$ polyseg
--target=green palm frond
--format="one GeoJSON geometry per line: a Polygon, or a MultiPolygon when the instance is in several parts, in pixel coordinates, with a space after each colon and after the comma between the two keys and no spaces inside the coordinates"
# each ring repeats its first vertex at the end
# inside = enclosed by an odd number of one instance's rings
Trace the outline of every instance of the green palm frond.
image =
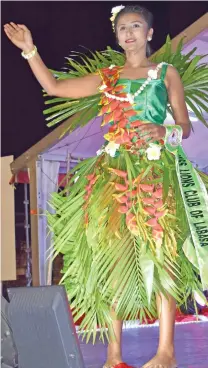
{"type": "MultiPolygon", "coordinates": [[[[193,111],[197,118],[201,121],[208,127],[207,123],[204,117],[204,113],[208,113],[208,109],[207,105],[208,99],[208,67],[206,63],[202,63],[201,61],[206,55],[197,55],[193,56],[197,50],[197,48],[192,49],[188,54],[182,54],[183,44],[183,39],[181,39],[177,46],[176,51],[172,51],[171,46],[171,40],[168,35],[165,45],[157,52],[151,57],[151,60],[157,63],[164,61],[172,65],[176,68],[179,73],[182,80],[184,86],[185,98],[188,107],[193,111]]],[[[168,106],[168,111],[172,114],[171,108],[168,106]]]]}
{"type": "MultiPolygon", "coordinates": [[[[99,107],[100,95],[98,94],[93,96],[76,99],[66,98],[50,98],[45,101],[45,105],[55,105],[44,110],[44,115],[48,115],[47,119],[49,128],[65,120],[79,112],[84,112],[78,115],[68,129],[70,132],[78,126],[84,126],[93,118],[98,115],[99,107]]],[[[58,80],[63,80],[73,78],[83,77],[89,74],[95,73],[99,69],[107,67],[114,63],[116,65],[123,65],[125,59],[123,54],[114,50],[109,47],[105,51],[97,52],[99,51],[93,52],[89,51],[90,56],[77,52],[72,52],[71,56],[66,58],[67,62],[66,63],[65,71],[59,72],[52,70],[51,71],[58,80]]],[[[49,97],[45,92],[43,97],[49,97]]]]}
{"type": "Polygon", "coordinates": [[[78,172],[79,178],[75,186],[68,182],[68,186],[61,194],[53,193],[51,202],[55,213],[47,213],[49,227],[53,233],[54,247],[51,251],[55,258],[58,253],[63,253],[64,259],[63,277],[61,282],[65,285],[75,321],[83,317],[80,327],[84,331],[82,335],[88,342],[91,335],[95,343],[97,327],[101,327],[100,336],[102,340],[109,337],[107,328],[112,329],[112,322],[108,310],[114,306],[117,316],[124,320],[146,319],[157,315],[154,295],[158,292],[169,293],[180,303],[186,299],[189,289],[198,290],[196,279],[193,266],[184,255],[181,246],[178,247],[179,252],[177,257],[171,250],[170,243],[173,248],[176,244],[175,234],[179,225],[183,228],[184,234],[179,234],[177,245],[181,243],[180,236],[185,240],[188,226],[180,198],[180,194],[176,192],[178,189],[176,173],[171,168],[175,159],[170,155],[165,153],[166,157],[165,164],[167,171],[169,187],[175,188],[174,196],[176,200],[176,216],[169,214],[161,220],[166,231],[164,243],[158,251],[151,251],[151,239],[148,234],[148,230],[144,225],[145,220],[138,209],[137,214],[139,216],[138,225],[141,230],[141,235],[135,236],[127,229],[124,214],[119,214],[117,205],[113,198],[115,191],[111,175],[106,167],[113,167],[126,171],[132,159],[132,168],[131,173],[134,179],[140,174],[141,166],[135,166],[137,158],[133,158],[129,152],[119,155],[119,160],[109,157],[105,160],[106,165],[102,165],[102,174],[98,176],[87,210],[90,220],[86,227],[84,220],[85,211],[83,207],[85,202],[84,195],[87,182],[86,176],[98,167],[100,159],[96,156],[79,163],[78,172]],[[70,195],[64,195],[70,186],[70,195]]]}
{"type": "MultiPolygon", "coordinates": [[[[198,56],[193,56],[197,49],[195,48],[186,54],[182,54],[183,44],[183,39],[181,39],[175,51],[172,50],[170,37],[168,36],[163,47],[151,57],[151,60],[157,63],[164,61],[174,66],[178,71],[181,77],[184,86],[185,94],[185,99],[188,106],[194,113],[198,119],[208,126],[204,116],[204,112],[208,113],[207,101],[208,103],[208,69],[207,64],[201,62],[205,55],[198,56]]],[[[88,121],[97,115],[99,111],[99,106],[100,94],[92,96],[78,99],[64,98],[52,98],[46,100],[45,104],[54,106],[44,110],[44,114],[47,115],[48,126],[52,126],[65,120],[79,112],[82,114],[75,117],[73,123],[67,129],[71,131],[79,125],[82,126],[86,125],[88,121]]],[[[123,65],[125,61],[125,57],[123,53],[119,52],[107,47],[106,51],[94,52],[87,50],[88,55],[78,52],[72,52],[70,57],[66,57],[66,66],[63,71],[59,72],[51,70],[54,75],[59,80],[82,77],[95,72],[99,69],[108,67],[112,64],[119,66],[123,65]]],[[[49,97],[45,93],[43,97],[49,97]]],[[[172,113],[169,106],[168,111],[172,113]]]]}

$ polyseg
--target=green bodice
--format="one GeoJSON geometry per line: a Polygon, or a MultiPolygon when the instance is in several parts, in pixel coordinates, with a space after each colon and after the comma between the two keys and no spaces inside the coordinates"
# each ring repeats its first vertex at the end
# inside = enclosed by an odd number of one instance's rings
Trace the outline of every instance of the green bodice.
{"type": "MultiPolygon", "coordinates": [[[[168,96],[166,87],[164,81],[167,65],[163,65],[160,77],[156,79],[151,80],[149,84],[145,87],[142,93],[135,97],[135,103],[132,108],[137,112],[137,116],[131,119],[131,121],[138,120],[148,121],[157,124],[163,124],[166,117],[166,113],[168,100],[168,96]]],[[[123,79],[119,79],[116,85],[122,85],[125,87],[122,92],[129,93],[135,93],[147,79],[143,78],[135,80],[123,79]]]]}

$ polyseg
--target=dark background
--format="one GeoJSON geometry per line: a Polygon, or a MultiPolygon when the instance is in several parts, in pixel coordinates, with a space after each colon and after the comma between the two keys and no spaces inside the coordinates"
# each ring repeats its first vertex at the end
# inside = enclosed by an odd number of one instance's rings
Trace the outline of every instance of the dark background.
{"type": "MultiPolygon", "coordinates": [[[[64,66],[64,57],[69,55],[70,51],[80,51],[80,44],[92,50],[102,50],[108,45],[116,49],[115,38],[111,28],[110,11],[113,6],[131,4],[137,2],[86,1],[82,2],[60,1],[38,1],[34,2],[26,1],[9,2],[3,1],[2,6],[2,24],[12,21],[16,23],[24,24],[31,30],[34,41],[44,61],[48,67],[59,70],[64,66]]],[[[17,157],[38,141],[50,131],[46,126],[42,112],[44,108],[44,102],[41,88],[31,73],[26,61],[21,57],[20,52],[7,38],[2,29],[2,155],[13,155],[17,157]]],[[[164,44],[167,35],[175,36],[207,12],[207,3],[198,1],[189,2],[155,1],[140,2],[139,4],[147,7],[154,14],[155,20],[154,24],[155,32],[152,42],[152,47],[155,51],[164,44]]]]}

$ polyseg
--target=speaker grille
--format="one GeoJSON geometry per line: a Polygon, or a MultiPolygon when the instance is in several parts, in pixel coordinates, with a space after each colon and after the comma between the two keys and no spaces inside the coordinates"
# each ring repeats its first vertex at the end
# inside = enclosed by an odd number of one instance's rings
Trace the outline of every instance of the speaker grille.
{"type": "Polygon", "coordinates": [[[70,310],[69,311],[68,303],[64,289],[60,286],[48,286],[46,287],[18,288],[13,288],[8,290],[8,294],[10,299],[10,304],[8,310],[8,317],[11,324],[18,353],[18,359],[20,368],[77,368],[84,368],[83,360],[70,310]]]}

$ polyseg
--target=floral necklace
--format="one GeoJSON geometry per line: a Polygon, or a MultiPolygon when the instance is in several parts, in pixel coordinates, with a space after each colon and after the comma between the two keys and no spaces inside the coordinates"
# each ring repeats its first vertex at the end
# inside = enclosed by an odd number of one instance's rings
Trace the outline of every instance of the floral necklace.
{"type": "MultiPolygon", "coordinates": [[[[121,97],[117,96],[114,94],[108,93],[108,92],[104,90],[107,89],[107,85],[103,83],[99,88],[99,90],[103,92],[107,98],[112,99],[123,102],[128,102],[132,105],[134,104],[134,100],[138,95],[142,93],[142,92],[152,80],[154,80],[158,78],[158,72],[162,67],[164,64],[168,64],[166,62],[162,62],[154,69],[150,69],[148,72],[148,77],[145,81],[135,93],[128,93],[127,92],[126,97],[121,97]]],[[[116,65],[112,65],[108,68],[112,70],[115,66],[116,65]]]]}

